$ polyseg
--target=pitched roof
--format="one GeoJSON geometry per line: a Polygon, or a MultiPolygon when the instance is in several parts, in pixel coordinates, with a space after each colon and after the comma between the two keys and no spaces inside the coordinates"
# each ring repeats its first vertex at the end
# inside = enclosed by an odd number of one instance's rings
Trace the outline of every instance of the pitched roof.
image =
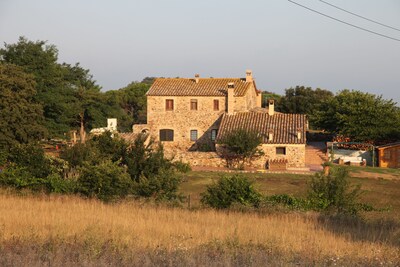
{"type": "Polygon", "coordinates": [[[188,78],[157,78],[147,93],[148,96],[227,96],[227,91],[228,83],[234,83],[234,96],[244,96],[248,88],[253,84],[255,89],[257,90],[254,82],[246,82],[246,79],[242,78],[198,78],[198,82],[196,84],[196,79],[188,78]]]}
{"type": "Polygon", "coordinates": [[[254,111],[249,112],[242,112],[231,115],[225,114],[223,115],[220,127],[218,132],[217,141],[221,140],[230,132],[237,129],[243,129],[255,131],[263,135],[264,137],[264,143],[269,144],[306,144],[306,134],[307,122],[306,115],[300,114],[285,114],[276,112],[274,115],[270,115],[266,112],[254,111]],[[273,132],[273,140],[269,142],[268,137],[269,131],[273,132]],[[301,132],[301,138],[297,139],[297,133],[299,129],[301,132]]]}

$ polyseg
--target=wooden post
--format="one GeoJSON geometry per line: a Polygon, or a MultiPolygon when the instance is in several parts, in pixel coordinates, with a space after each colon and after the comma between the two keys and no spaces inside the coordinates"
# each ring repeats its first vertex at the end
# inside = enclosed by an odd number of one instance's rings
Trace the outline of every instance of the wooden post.
{"type": "Polygon", "coordinates": [[[190,210],[191,206],[191,196],[189,193],[188,198],[188,207],[190,210]]]}

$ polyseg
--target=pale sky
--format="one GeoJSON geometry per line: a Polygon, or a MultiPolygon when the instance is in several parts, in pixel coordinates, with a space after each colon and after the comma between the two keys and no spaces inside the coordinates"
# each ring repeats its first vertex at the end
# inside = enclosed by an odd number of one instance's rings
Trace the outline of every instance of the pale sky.
{"type": "MultiPolygon", "coordinates": [[[[244,77],[246,68],[252,70],[259,89],[283,94],[285,88],[301,85],[328,89],[334,92],[344,89],[353,89],[377,94],[400,103],[400,42],[374,35],[345,25],[309,11],[285,0],[204,0],[200,1],[184,0],[57,0],[0,0],[0,43],[15,43],[20,35],[32,40],[45,40],[59,48],[59,61],[73,64],[79,61],[82,67],[89,69],[103,90],[117,89],[125,86],[132,81],[139,81],[146,76],[181,77],[193,77],[196,72],[202,77],[244,77]]],[[[325,0],[349,11],[400,29],[400,0],[325,0]]],[[[316,0],[293,0],[299,3],[334,17],[400,40],[400,31],[392,30],[347,14],[316,0]]]]}

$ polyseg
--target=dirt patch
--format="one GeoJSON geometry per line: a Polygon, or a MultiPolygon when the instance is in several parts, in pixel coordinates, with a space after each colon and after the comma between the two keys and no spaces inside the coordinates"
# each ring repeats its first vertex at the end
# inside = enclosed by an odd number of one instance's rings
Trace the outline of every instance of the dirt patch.
{"type": "Polygon", "coordinates": [[[381,173],[375,173],[363,171],[358,171],[360,172],[351,172],[350,174],[352,177],[363,178],[381,179],[392,180],[400,180],[400,178],[399,176],[395,174],[381,173]]]}

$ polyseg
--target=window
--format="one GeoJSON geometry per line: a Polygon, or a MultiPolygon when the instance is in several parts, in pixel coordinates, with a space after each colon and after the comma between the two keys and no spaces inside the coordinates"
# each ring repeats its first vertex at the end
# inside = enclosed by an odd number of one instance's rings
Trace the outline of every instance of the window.
{"type": "Polygon", "coordinates": [[[217,129],[212,129],[211,132],[211,140],[214,141],[216,140],[217,133],[217,129]]]}
{"type": "Polygon", "coordinates": [[[286,147],[276,147],[276,155],[286,155],[286,147]]]}
{"type": "Polygon", "coordinates": [[[174,110],[174,103],[173,99],[166,99],[166,110],[174,110]]]}
{"type": "Polygon", "coordinates": [[[197,99],[191,99],[190,102],[190,109],[193,110],[197,110],[197,99]]]}
{"type": "Polygon", "coordinates": [[[190,140],[193,141],[197,141],[198,137],[198,131],[196,130],[191,130],[190,133],[190,140]]]}
{"type": "Polygon", "coordinates": [[[174,135],[174,131],[170,129],[160,129],[159,134],[160,141],[173,141],[174,135]]]}
{"type": "Polygon", "coordinates": [[[219,109],[219,100],[214,100],[214,111],[218,111],[219,109]]]}

